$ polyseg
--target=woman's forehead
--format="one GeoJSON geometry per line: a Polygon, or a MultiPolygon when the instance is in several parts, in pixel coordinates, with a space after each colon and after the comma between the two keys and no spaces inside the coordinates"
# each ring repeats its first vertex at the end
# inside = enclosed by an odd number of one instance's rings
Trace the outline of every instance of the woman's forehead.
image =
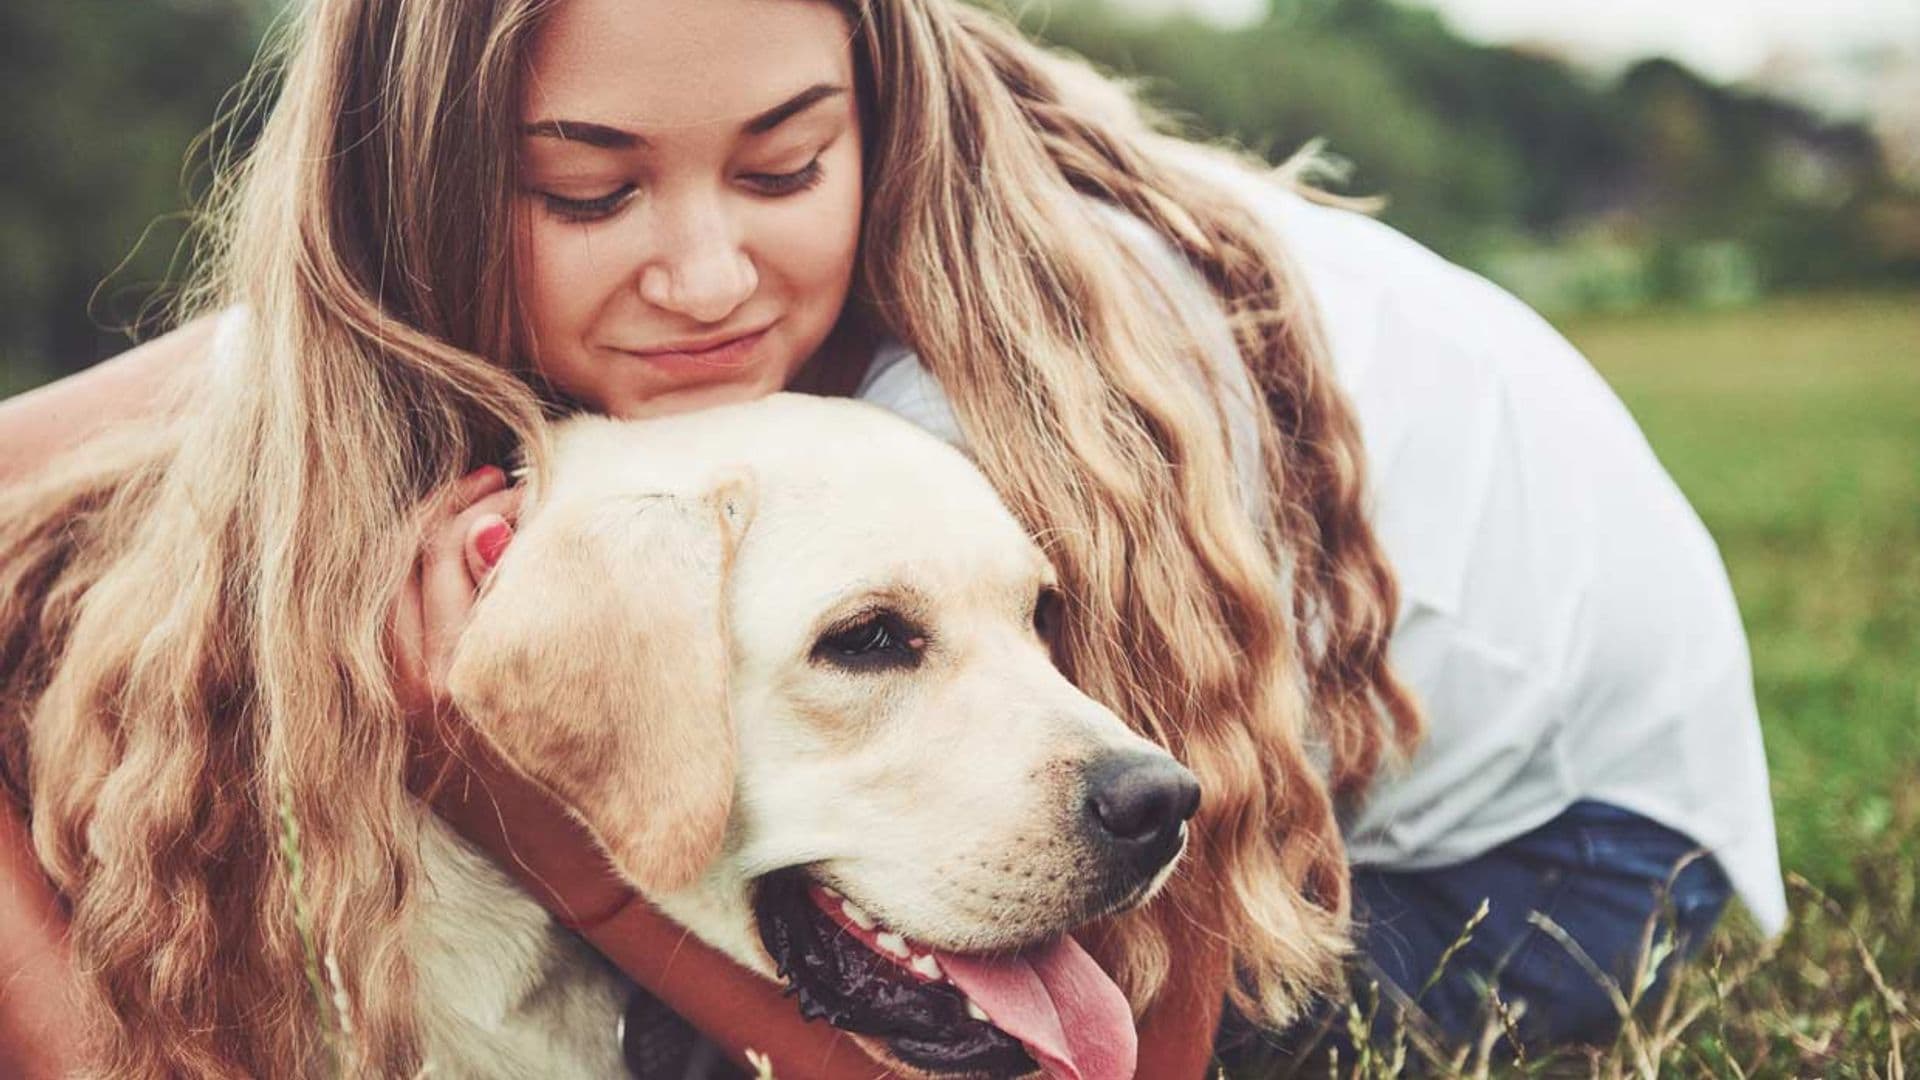
{"type": "Polygon", "coordinates": [[[523,123],[566,121],[595,124],[635,133],[647,140],[685,133],[730,132],[814,86],[842,86],[850,100],[853,84],[851,30],[841,8],[824,0],[567,0],[549,13],[533,43],[521,109],[523,123]]]}

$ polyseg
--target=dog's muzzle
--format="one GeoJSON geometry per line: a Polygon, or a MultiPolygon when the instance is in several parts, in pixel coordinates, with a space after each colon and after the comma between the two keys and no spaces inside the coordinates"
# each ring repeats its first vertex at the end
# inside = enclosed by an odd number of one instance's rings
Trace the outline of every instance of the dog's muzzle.
{"type": "MultiPolygon", "coordinates": [[[[1130,1008],[1124,994],[1073,939],[1060,933],[996,954],[951,953],[923,945],[878,923],[851,900],[811,878],[804,868],[790,868],[759,879],[754,904],[761,940],[804,1015],[880,1040],[901,1063],[926,1072],[1013,1078],[1036,1070],[1093,1078],[1131,1075],[1137,1049],[1130,1008]]],[[[1184,848],[1187,822],[1199,806],[1200,788],[1192,774],[1162,752],[1129,751],[1106,754],[1082,768],[1079,816],[1073,826],[1089,859],[1083,863],[1083,916],[1072,925],[1137,904],[1152,892],[1184,848]]]]}

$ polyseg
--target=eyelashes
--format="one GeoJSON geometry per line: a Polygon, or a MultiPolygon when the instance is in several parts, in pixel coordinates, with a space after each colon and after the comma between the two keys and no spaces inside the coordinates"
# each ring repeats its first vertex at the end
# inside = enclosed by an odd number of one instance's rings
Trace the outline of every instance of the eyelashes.
{"type": "Polygon", "coordinates": [[[765,196],[778,197],[800,193],[817,186],[824,176],[824,169],[817,155],[800,169],[787,173],[761,174],[749,174],[741,178],[765,196]]]}
{"type": "Polygon", "coordinates": [[[544,203],[548,211],[556,217],[569,222],[588,222],[608,217],[619,210],[638,190],[635,185],[625,184],[609,194],[589,199],[573,199],[543,192],[537,193],[544,203]]]}
{"type": "MultiPolygon", "coordinates": [[[[638,185],[627,183],[605,195],[584,199],[573,199],[545,192],[535,192],[549,213],[560,220],[571,223],[586,223],[606,219],[619,212],[639,191],[638,185]]],[[[752,192],[770,199],[796,195],[816,187],[824,179],[825,171],[818,154],[800,169],[785,173],[744,173],[738,180],[752,192]]]]}

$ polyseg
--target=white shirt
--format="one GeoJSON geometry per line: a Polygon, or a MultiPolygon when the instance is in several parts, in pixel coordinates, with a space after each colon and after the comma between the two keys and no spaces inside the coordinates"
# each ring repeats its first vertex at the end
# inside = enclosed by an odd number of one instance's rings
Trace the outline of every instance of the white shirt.
{"type": "MultiPolygon", "coordinates": [[[[1518,300],[1370,218],[1316,205],[1258,178],[1208,162],[1192,166],[1235,189],[1282,239],[1321,313],[1335,372],[1357,411],[1369,467],[1374,526],[1400,581],[1401,603],[1389,658],[1427,711],[1428,736],[1406,767],[1381,775],[1345,832],[1354,863],[1411,871],[1470,859],[1549,820],[1580,799],[1596,799],[1640,813],[1697,840],[1717,858],[1759,925],[1771,934],[1784,926],[1786,911],[1746,642],[1718,550],[1620,402],[1575,348],[1518,300]]],[[[965,442],[945,397],[908,349],[894,342],[879,349],[859,393],[959,445],[965,442]]],[[[1115,213],[1116,225],[1169,278],[1165,287],[1182,302],[1213,303],[1198,276],[1141,223],[1115,213]]]]}

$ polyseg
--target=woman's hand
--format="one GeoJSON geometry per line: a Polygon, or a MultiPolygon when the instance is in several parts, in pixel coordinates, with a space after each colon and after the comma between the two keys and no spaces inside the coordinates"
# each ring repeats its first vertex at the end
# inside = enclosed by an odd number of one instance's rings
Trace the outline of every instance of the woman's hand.
{"type": "Polygon", "coordinates": [[[508,767],[461,721],[448,696],[447,681],[455,647],[473,609],[478,587],[510,541],[521,498],[498,468],[486,467],[460,480],[422,512],[420,558],[390,618],[397,694],[418,746],[411,778],[415,791],[429,800],[442,818],[491,855],[564,922],[579,927],[592,926],[629,902],[633,891],[614,874],[589,831],[546,793],[508,767]]]}
{"type": "Polygon", "coordinates": [[[480,581],[504,547],[518,513],[520,492],[508,486],[504,471],[488,465],[458,481],[423,508],[418,522],[423,547],[408,582],[396,601],[390,619],[398,699],[411,721],[428,718],[450,707],[446,701],[446,679],[454,647],[472,609],[480,581]]]}

